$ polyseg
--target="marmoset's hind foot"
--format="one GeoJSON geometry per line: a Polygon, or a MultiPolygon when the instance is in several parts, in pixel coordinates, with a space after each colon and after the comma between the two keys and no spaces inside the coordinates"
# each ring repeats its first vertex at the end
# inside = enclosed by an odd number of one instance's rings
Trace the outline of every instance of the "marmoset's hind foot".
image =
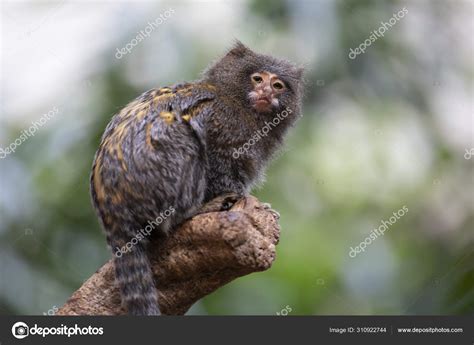
{"type": "Polygon", "coordinates": [[[216,212],[226,211],[232,208],[236,202],[244,197],[243,195],[236,193],[230,192],[221,195],[213,199],[201,207],[196,214],[196,215],[205,213],[216,212]]]}
{"type": "Polygon", "coordinates": [[[262,203],[263,208],[271,213],[276,219],[280,219],[280,213],[272,208],[271,204],[269,203],[262,203]]]}

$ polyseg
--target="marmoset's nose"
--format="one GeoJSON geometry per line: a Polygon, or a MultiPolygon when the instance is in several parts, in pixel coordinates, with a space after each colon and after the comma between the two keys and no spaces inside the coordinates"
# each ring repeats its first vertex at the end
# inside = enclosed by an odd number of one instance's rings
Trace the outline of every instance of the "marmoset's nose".
{"type": "Polygon", "coordinates": [[[262,93],[267,94],[267,95],[271,93],[273,91],[271,85],[270,81],[268,80],[264,80],[266,81],[262,82],[262,87],[261,89],[262,93]]]}
{"type": "Polygon", "coordinates": [[[262,82],[259,88],[256,90],[259,95],[267,95],[271,93],[272,92],[272,88],[269,82],[262,82]]]}

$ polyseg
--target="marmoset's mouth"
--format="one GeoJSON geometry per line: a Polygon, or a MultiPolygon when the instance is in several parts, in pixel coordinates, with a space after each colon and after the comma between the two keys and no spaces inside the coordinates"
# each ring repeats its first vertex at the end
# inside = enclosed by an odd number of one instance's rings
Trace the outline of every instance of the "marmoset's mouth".
{"type": "Polygon", "coordinates": [[[266,113],[271,112],[273,108],[278,102],[278,101],[271,92],[269,92],[262,90],[256,90],[258,91],[253,91],[249,93],[250,102],[252,106],[257,112],[262,113],[266,113]]]}
{"type": "Polygon", "coordinates": [[[272,104],[271,100],[266,97],[263,96],[258,98],[254,101],[253,106],[258,112],[267,112],[271,111],[272,104]]]}
{"type": "Polygon", "coordinates": [[[266,98],[261,98],[257,99],[255,103],[258,104],[264,105],[266,104],[270,104],[271,102],[265,97],[266,98]]]}

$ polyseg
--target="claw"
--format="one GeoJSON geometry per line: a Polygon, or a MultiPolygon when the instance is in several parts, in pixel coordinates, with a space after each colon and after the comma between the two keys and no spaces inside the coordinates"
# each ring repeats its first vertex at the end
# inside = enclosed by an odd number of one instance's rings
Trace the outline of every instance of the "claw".
{"type": "Polygon", "coordinates": [[[263,208],[271,213],[276,219],[280,219],[280,213],[272,208],[271,204],[269,203],[262,203],[263,208]]]}
{"type": "Polygon", "coordinates": [[[217,197],[204,205],[201,208],[197,213],[198,214],[214,212],[225,211],[230,210],[234,205],[242,196],[238,194],[234,193],[227,193],[217,197]]]}

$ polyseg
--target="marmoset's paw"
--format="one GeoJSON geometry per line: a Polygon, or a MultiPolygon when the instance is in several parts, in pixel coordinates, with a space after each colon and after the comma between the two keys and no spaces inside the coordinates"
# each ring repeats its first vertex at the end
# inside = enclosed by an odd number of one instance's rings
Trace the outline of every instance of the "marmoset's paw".
{"type": "Polygon", "coordinates": [[[276,219],[280,219],[280,213],[272,208],[271,204],[269,203],[262,203],[263,208],[273,214],[273,215],[276,219]]]}
{"type": "Polygon", "coordinates": [[[237,193],[231,193],[226,193],[215,198],[210,201],[201,207],[197,214],[226,211],[231,209],[237,201],[243,198],[243,196],[237,193]]]}

